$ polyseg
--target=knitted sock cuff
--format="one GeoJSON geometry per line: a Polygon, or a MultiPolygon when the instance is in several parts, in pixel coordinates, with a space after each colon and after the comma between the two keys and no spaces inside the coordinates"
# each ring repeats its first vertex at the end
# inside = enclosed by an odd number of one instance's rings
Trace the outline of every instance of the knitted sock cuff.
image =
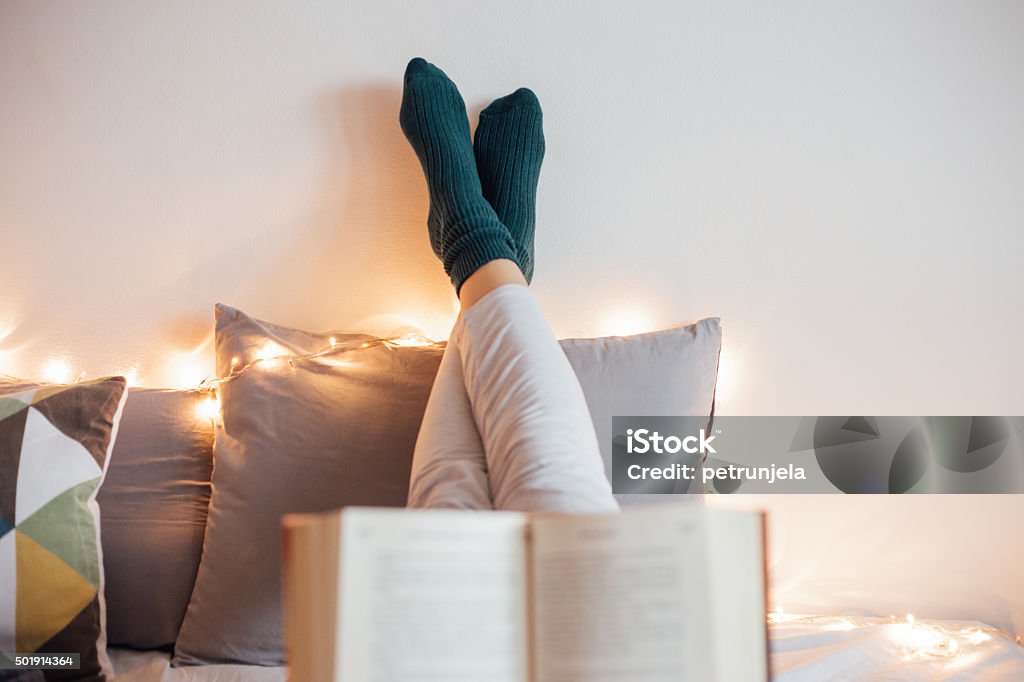
{"type": "Polygon", "coordinates": [[[482,224],[475,225],[453,243],[446,246],[444,266],[458,295],[465,280],[481,267],[494,260],[505,259],[517,262],[516,252],[507,228],[495,220],[484,220],[482,224]]]}

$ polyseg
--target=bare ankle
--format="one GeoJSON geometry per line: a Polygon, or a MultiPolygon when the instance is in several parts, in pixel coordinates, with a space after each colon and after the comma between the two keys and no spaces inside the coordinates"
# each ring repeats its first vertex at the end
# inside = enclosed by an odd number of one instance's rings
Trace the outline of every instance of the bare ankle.
{"type": "Polygon", "coordinates": [[[478,269],[463,282],[459,295],[462,310],[467,310],[492,290],[506,284],[515,284],[527,286],[526,280],[519,266],[513,261],[506,259],[498,259],[489,262],[478,269]]]}

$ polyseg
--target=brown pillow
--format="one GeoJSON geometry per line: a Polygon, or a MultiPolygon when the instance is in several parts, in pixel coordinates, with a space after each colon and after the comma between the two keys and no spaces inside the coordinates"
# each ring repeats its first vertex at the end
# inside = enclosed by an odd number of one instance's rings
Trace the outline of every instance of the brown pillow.
{"type": "MultiPolygon", "coordinates": [[[[346,505],[405,506],[411,457],[421,417],[444,346],[404,347],[378,344],[321,359],[287,361],[268,359],[220,386],[222,417],[216,428],[212,498],[199,574],[175,648],[174,665],[235,661],[265,665],[280,665],[283,661],[280,603],[280,518],[284,513],[321,511],[346,505]]],[[[290,330],[256,320],[234,309],[217,306],[216,343],[218,375],[230,374],[232,357],[244,364],[259,355],[304,354],[329,346],[329,337],[290,330]]],[[[336,336],[343,343],[371,337],[336,336]]]]}
{"type": "MultiPolygon", "coordinates": [[[[217,306],[216,347],[218,374],[235,376],[221,386],[222,422],[217,425],[212,499],[199,574],[175,648],[175,665],[235,661],[267,665],[283,664],[280,592],[280,518],[284,513],[320,511],[350,505],[405,506],[414,443],[444,345],[407,346],[384,343],[365,335],[334,335],[339,348],[356,348],[317,359],[282,359],[277,356],[312,354],[330,345],[330,334],[311,334],[263,322],[227,306],[217,306]],[[244,371],[236,371],[258,357],[268,358],[244,371]]],[[[717,319],[634,337],[572,340],[562,344],[579,377],[600,434],[610,434],[613,414],[711,414],[721,335],[717,319]]],[[[611,435],[600,442],[606,466],[610,466],[611,435]]]]}
{"type": "Polygon", "coordinates": [[[98,496],[106,577],[107,643],[145,649],[170,647],[175,641],[191,595],[200,560],[209,500],[213,442],[213,423],[197,406],[209,396],[199,391],[190,391],[132,388],[129,392],[107,476],[98,496]]]}

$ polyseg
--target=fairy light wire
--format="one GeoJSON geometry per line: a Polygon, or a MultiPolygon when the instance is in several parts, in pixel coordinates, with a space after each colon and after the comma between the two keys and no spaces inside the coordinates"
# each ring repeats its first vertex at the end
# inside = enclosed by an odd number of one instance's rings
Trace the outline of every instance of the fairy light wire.
{"type": "Polygon", "coordinates": [[[286,362],[293,370],[296,362],[313,361],[330,356],[345,354],[353,351],[386,346],[394,348],[411,347],[444,347],[445,343],[434,341],[418,334],[407,334],[399,336],[382,338],[373,337],[339,342],[335,336],[330,337],[330,344],[316,351],[305,353],[291,353],[276,355],[261,355],[243,362],[238,355],[231,358],[228,375],[204,379],[199,385],[200,390],[215,390],[220,386],[236,379],[255,368],[266,368],[276,362],[286,362]]]}
{"type": "Polygon", "coordinates": [[[952,658],[995,638],[1005,638],[1018,645],[1022,644],[1021,637],[984,624],[968,625],[958,628],[935,622],[918,620],[913,614],[909,614],[903,619],[893,616],[878,618],[861,618],[849,616],[806,615],[786,614],[780,606],[766,616],[768,625],[798,625],[821,626],[825,629],[846,631],[875,626],[883,626],[888,628],[887,634],[901,645],[904,657],[908,659],[919,657],[952,658]]]}

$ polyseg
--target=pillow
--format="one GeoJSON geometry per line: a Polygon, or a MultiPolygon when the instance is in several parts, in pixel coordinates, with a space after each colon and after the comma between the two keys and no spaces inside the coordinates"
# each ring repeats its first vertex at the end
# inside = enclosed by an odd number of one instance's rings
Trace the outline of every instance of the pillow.
{"type": "Polygon", "coordinates": [[[123,377],[112,377],[71,385],[37,385],[0,382],[0,653],[80,653],[79,671],[45,671],[45,679],[91,678],[102,679],[112,673],[105,647],[102,550],[99,535],[99,513],[95,498],[108,466],[126,392],[123,377]]]}
{"type": "MultiPolygon", "coordinates": [[[[216,427],[212,499],[199,574],[175,648],[175,665],[236,661],[278,666],[283,662],[280,592],[280,518],[284,513],[320,511],[350,505],[405,506],[413,447],[444,344],[388,343],[366,335],[333,335],[340,348],[355,347],[317,359],[280,357],[314,353],[330,345],[331,335],[301,332],[254,319],[233,308],[218,305],[216,332],[217,374],[232,377],[220,386],[222,415],[216,427]],[[257,358],[264,358],[244,371],[237,371],[257,358]]],[[[566,342],[566,351],[581,380],[600,432],[609,441],[613,412],[632,414],[644,410],[662,414],[711,410],[720,340],[718,320],[707,320],[694,326],[632,337],[566,342]],[[593,392],[621,391],[621,398],[600,397],[593,392]]],[[[602,452],[610,469],[611,442],[602,442],[602,452]]]]}
{"type": "MultiPolygon", "coordinates": [[[[594,424],[608,479],[612,479],[613,416],[710,416],[714,400],[722,336],[718,318],[709,318],[688,326],[625,337],[562,340],[561,344],[580,381],[594,424]]],[[[663,502],[667,499],[660,495],[616,494],[616,499],[623,507],[663,502]]]]}
{"type": "Polygon", "coordinates": [[[1024,494],[891,495],[797,494],[753,495],[708,495],[708,505],[764,510],[768,520],[768,560],[771,583],[770,607],[794,614],[861,615],[881,617],[912,614],[920,618],[977,620],[1016,635],[1024,635],[1024,581],[1020,580],[1024,561],[1024,544],[1016,539],[1017,526],[1024,515],[1024,494]]]}
{"type": "Polygon", "coordinates": [[[200,560],[209,499],[214,427],[210,418],[196,409],[210,398],[207,392],[133,388],[129,390],[109,469],[98,497],[101,513],[108,643],[141,649],[168,648],[175,642],[191,594],[200,560]]]}

